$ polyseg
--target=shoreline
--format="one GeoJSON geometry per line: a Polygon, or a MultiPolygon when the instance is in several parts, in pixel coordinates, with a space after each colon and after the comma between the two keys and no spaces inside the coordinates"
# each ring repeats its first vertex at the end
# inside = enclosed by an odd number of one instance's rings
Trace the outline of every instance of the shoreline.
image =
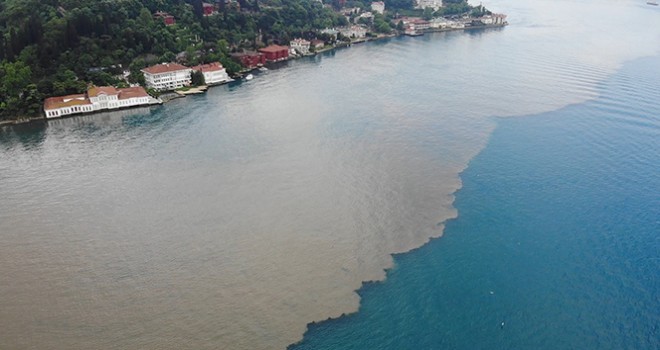
{"type": "MultiPolygon", "coordinates": [[[[159,105],[164,104],[172,100],[186,97],[191,94],[201,94],[216,86],[221,86],[232,82],[239,81],[243,78],[246,73],[249,73],[260,69],[260,67],[242,70],[232,77],[234,80],[221,84],[196,87],[189,87],[196,92],[188,92],[180,93],[176,91],[169,91],[158,97],[163,101],[159,105]]],[[[294,60],[314,56],[337,49],[349,48],[354,44],[358,44],[406,36],[404,33],[393,33],[357,39],[350,42],[345,42],[316,51],[307,55],[291,57],[285,61],[294,60]]],[[[21,125],[30,124],[38,122],[47,122],[52,119],[64,119],[84,115],[90,115],[122,109],[126,110],[138,107],[150,107],[157,104],[153,103],[148,105],[126,107],[110,110],[96,111],[76,114],[55,118],[47,118],[43,116],[0,121],[0,127],[9,127],[17,125],[21,125]]],[[[508,23],[506,22],[502,24],[492,24],[480,26],[473,26],[462,28],[429,28],[423,31],[421,36],[427,33],[434,33],[458,31],[467,31],[507,27],[508,23]]]]}

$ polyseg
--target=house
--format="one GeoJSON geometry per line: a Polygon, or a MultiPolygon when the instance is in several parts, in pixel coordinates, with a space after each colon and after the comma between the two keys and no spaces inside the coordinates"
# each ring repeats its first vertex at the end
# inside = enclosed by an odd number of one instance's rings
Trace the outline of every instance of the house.
{"type": "Polygon", "coordinates": [[[121,88],[117,89],[118,93],[119,108],[123,108],[142,105],[151,104],[159,101],[153,98],[146,92],[144,88],[140,86],[135,86],[137,87],[121,88]]]}
{"type": "Polygon", "coordinates": [[[413,18],[409,23],[413,26],[416,31],[422,31],[426,30],[430,28],[430,22],[420,18],[413,18]]]}
{"type": "Polygon", "coordinates": [[[329,35],[332,39],[336,40],[339,31],[333,28],[326,28],[322,30],[319,33],[329,35]]]}
{"type": "Polygon", "coordinates": [[[293,40],[290,43],[290,48],[303,55],[305,55],[309,54],[310,45],[310,41],[303,39],[298,38],[293,40]]]}
{"type": "Polygon", "coordinates": [[[416,3],[415,8],[417,9],[421,9],[432,8],[434,11],[438,11],[443,6],[442,4],[442,0],[416,0],[416,3]]]}
{"type": "Polygon", "coordinates": [[[421,18],[415,17],[402,17],[399,21],[399,22],[403,22],[404,27],[409,27],[413,30],[420,32],[422,32],[430,28],[431,28],[431,22],[425,20],[421,18]]]}
{"type": "Polygon", "coordinates": [[[451,21],[449,24],[449,28],[454,29],[463,29],[466,27],[465,22],[457,21],[451,21]]]}
{"type": "Polygon", "coordinates": [[[141,70],[143,72],[147,86],[148,87],[159,91],[174,90],[191,84],[191,69],[182,65],[175,63],[164,63],[145,68],[141,70]]]}
{"type": "Polygon", "coordinates": [[[506,19],[507,15],[503,14],[492,14],[493,22],[493,24],[500,25],[502,25],[507,24],[506,19]]]}
{"type": "Polygon", "coordinates": [[[98,87],[94,86],[87,90],[87,96],[94,108],[94,110],[109,109],[116,109],[119,105],[119,91],[115,88],[111,86],[98,87]]]}
{"type": "Polygon", "coordinates": [[[371,7],[372,11],[380,14],[384,14],[385,7],[385,3],[382,1],[378,1],[380,2],[373,2],[371,3],[371,7]]]}
{"type": "Polygon", "coordinates": [[[246,52],[235,53],[231,55],[233,59],[241,63],[242,66],[248,68],[253,68],[264,65],[266,61],[265,55],[261,53],[252,51],[248,51],[246,52]]]}
{"type": "Polygon", "coordinates": [[[272,62],[284,60],[288,59],[289,53],[289,47],[285,46],[275,45],[271,45],[264,48],[257,50],[265,55],[266,61],[270,61],[272,62]]]}
{"type": "Polygon", "coordinates": [[[202,3],[203,12],[203,16],[210,16],[216,14],[216,10],[215,5],[208,3],[204,3],[206,2],[202,3]]]}
{"type": "Polygon", "coordinates": [[[352,26],[341,27],[337,30],[344,36],[350,38],[362,38],[366,37],[366,32],[368,31],[364,27],[356,25],[352,25],[352,26]]]}
{"type": "Polygon", "coordinates": [[[73,95],[70,95],[46,98],[44,102],[44,112],[47,118],[54,118],[68,115],[92,112],[94,111],[93,106],[85,94],[77,94],[73,95]]]}
{"type": "Polygon", "coordinates": [[[44,112],[47,118],[55,118],[64,116],[130,107],[144,105],[148,105],[158,101],[147,94],[143,87],[118,88],[110,86],[99,87],[93,86],[88,89],[86,94],[81,94],[53,97],[45,99],[44,104],[44,112]]]}
{"type": "Polygon", "coordinates": [[[220,62],[213,62],[208,64],[204,64],[192,67],[190,68],[194,71],[199,71],[203,73],[205,84],[210,85],[215,85],[224,83],[232,80],[228,75],[225,69],[220,62]]]}
{"type": "Polygon", "coordinates": [[[363,13],[362,13],[358,16],[355,19],[355,23],[358,23],[360,19],[366,19],[368,22],[373,23],[374,17],[373,13],[371,12],[365,12],[363,13]]]}
{"type": "Polygon", "coordinates": [[[322,40],[317,39],[313,39],[310,43],[310,47],[312,47],[316,50],[323,48],[325,46],[325,42],[322,40]]]}
{"type": "Polygon", "coordinates": [[[350,8],[343,8],[339,11],[342,15],[347,16],[356,15],[360,13],[361,9],[358,7],[352,7],[350,8]]]}
{"type": "Polygon", "coordinates": [[[161,11],[156,11],[158,12],[154,13],[154,18],[158,19],[158,18],[162,19],[162,20],[167,27],[176,23],[174,16],[168,14],[168,13],[161,11]]]}

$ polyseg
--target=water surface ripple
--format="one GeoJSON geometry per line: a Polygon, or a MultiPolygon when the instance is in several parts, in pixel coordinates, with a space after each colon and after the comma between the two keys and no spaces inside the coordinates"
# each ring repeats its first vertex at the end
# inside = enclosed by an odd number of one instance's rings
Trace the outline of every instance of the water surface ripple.
{"type": "MultiPolygon", "coordinates": [[[[309,59],[288,62],[257,76],[252,82],[211,89],[206,95],[177,100],[160,107],[53,121],[44,126],[5,128],[0,137],[0,348],[121,349],[149,348],[170,349],[278,349],[300,339],[308,323],[355,311],[360,304],[356,291],[363,281],[383,279],[392,262],[391,253],[408,251],[441,234],[444,221],[457,215],[452,205],[454,192],[461,186],[458,175],[485,144],[495,124],[491,116],[514,116],[547,111],[596,97],[596,85],[627,60],[656,53],[660,39],[659,12],[628,1],[534,1],[504,0],[485,5],[510,15],[510,28],[463,33],[445,33],[359,45],[309,59]]],[[[615,106],[625,106],[625,101],[610,101],[615,106]]]]}

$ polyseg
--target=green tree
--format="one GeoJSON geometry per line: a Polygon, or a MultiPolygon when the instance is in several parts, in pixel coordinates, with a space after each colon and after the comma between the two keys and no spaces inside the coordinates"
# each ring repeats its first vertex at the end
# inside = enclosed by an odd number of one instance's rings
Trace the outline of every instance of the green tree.
{"type": "Polygon", "coordinates": [[[192,85],[196,86],[200,86],[205,85],[205,79],[203,73],[200,71],[193,71],[191,78],[192,82],[192,85]]]}
{"type": "Polygon", "coordinates": [[[430,20],[433,18],[434,12],[433,8],[428,7],[424,9],[422,17],[426,20],[430,20]]]}

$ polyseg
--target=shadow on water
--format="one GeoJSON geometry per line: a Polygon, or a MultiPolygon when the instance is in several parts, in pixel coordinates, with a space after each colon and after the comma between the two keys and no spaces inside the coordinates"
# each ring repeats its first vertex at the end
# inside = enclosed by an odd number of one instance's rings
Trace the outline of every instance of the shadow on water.
{"type": "MultiPolygon", "coordinates": [[[[186,116],[186,114],[176,113],[165,113],[163,105],[130,109],[85,115],[59,119],[39,121],[23,124],[7,126],[0,128],[0,143],[6,150],[20,144],[27,148],[31,148],[42,144],[51,132],[58,133],[62,132],[87,138],[96,136],[109,134],[119,130],[125,132],[134,129],[142,129],[167,128],[186,116]]],[[[185,108],[180,102],[178,107],[175,102],[173,107],[185,108]]]]}
{"type": "Polygon", "coordinates": [[[8,149],[20,144],[26,149],[37,147],[44,142],[46,134],[47,122],[45,121],[36,121],[31,123],[0,127],[0,145],[2,145],[3,149],[8,149]]]}
{"type": "Polygon", "coordinates": [[[160,122],[161,117],[153,117],[159,113],[153,113],[162,107],[143,107],[110,112],[106,112],[53,120],[47,121],[48,127],[70,129],[76,131],[90,132],[93,133],[102,129],[113,129],[119,127],[135,127],[145,125],[153,125],[160,122]]]}

